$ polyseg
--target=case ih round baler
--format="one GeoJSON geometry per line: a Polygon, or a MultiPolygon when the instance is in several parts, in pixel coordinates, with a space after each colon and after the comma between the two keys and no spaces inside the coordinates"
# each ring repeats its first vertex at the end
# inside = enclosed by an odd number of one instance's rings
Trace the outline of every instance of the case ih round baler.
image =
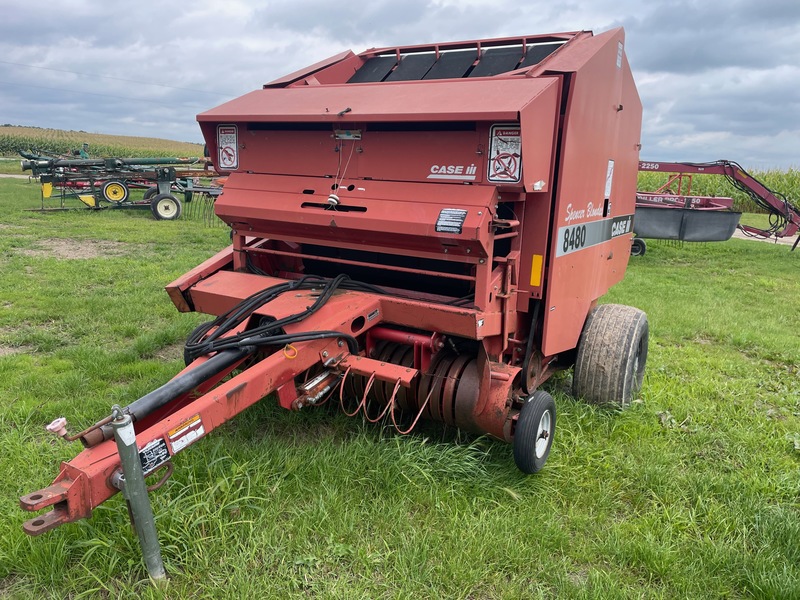
{"type": "Polygon", "coordinates": [[[93,509],[121,489],[128,500],[152,576],[163,576],[143,475],[172,471],[171,456],[272,392],[282,408],[297,410],[335,400],[349,414],[386,422],[407,433],[421,417],[510,442],[518,468],[532,474],[543,466],[553,441],[556,413],[552,397],[538,387],[558,369],[574,366],[574,394],[592,402],[626,404],[641,384],[647,352],[647,319],[642,311],[619,305],[596,305],[599,298],[624,276],[631,249],[642,109],[624,50],[624,31],[617,29],[595,36],[586,31],[341,53],[197,116],[217,170],[230,174],[215,211],[232,229],[232,245],[169,285],[167,291],[179,311],[200,311],[217,317],[191,334],[186,346],[187,368],[166,384],[73,437],[57,422],[51,428],[67,439],[81,439],[87,448],[63,467],[52,486],[21,498],[24,510],[53,509],[24,523],[32,536],[91,515],[93,509]]]}

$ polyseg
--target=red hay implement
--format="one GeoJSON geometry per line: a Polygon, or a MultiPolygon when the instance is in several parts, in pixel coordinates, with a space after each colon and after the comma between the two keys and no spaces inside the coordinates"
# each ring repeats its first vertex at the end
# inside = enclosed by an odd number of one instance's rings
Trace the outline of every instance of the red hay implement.
{"type": "Polygon", "coordinates": [[[628,404],[641,385],[647,353],[648,321],[639,309],[596,303],[624,275],[631,250],[642,109],[624,50],[624,31],[617,29],[595,36],[588,31],[379,49],[337,55],[197,116],[217,171],[230,174],[215,211],[233,229],[232,245],[167,286],[168,294],[179,311],[198,311],[217,317],[191,334],[186,346],[187,367],[172,380],[72,438],[56,423],[53,428],[68,439],[80,438],[87,448],[63,466],[54,484],[20,499],[23,510],[52,509],[24,524],[32,536],[91,515],[94,508],[121,489],[128,499],[151,576],[164,576],[144,476],[157,471],[169,476],[173,456],[270,393],[286,410],[308,409],[332,399],[348,414],[391,424],[404,434],[420,419],[430,419],[511,443],[516,466],[528,474],[542,469],[554,439],[557,409],[550,395],[538,388],[557,370],[574,366],[574,394],[590,402],[628,404]]]}

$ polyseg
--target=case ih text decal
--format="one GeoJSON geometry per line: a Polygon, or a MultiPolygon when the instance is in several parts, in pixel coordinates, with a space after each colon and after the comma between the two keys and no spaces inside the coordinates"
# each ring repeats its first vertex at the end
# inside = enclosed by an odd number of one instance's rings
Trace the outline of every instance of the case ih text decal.
{"type": "Polygon", "coordinates": [[[468,165],[432,165],[427,179],[436,179],[466,181],[473,181],[476,179],[477,167],[473,164],[468,165]]]}

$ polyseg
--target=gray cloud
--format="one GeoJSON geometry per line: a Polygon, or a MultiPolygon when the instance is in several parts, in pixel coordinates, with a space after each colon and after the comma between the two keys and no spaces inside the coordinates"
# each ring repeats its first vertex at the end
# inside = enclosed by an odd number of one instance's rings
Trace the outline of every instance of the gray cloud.
{"type": "Polygon", "coordinates": [[[241,0],[195,0],[177,10],[167,3],[142,0],[135,5],[87,0],[48,5],[0,0],[4,18],[0,26],[0,122],[59,128],[200,141],[195,114],[342,50],[466,39],[589,29],[599,32],[618,26],[626,27],[626,48],[644,105],[643,158],[662,160],[710,160],[727,157],[750,167],[798,166],[800,142],[800,66],[800,4],[794,0],[734,0],[724,3],[691,0],[640,2],[632,0],[573,0],[562,3],[491,0],[409,0],[399,3],[377,0],[367,3],[332,3],[320,0],[272,0],[257,5],[241,0]]]}

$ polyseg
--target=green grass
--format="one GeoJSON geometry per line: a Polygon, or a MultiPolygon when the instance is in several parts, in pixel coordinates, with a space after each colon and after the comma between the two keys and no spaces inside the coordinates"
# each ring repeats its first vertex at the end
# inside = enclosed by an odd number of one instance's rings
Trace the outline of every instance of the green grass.
{"type": "Polygon", "coordinates": [[[170,582],[163,590],[149,585],[121,497],[113,497],[89,519],[34,538],[25,537],[19,526],[29,515],[18,509],[15,498],[50,484],[60,462],[78,454],[79,445],[56,442],[42,426],[63,414],[75,429],[107,414],[112,403],[126,403],[155,388],[181,368],[181,341],[203,317],[176,313],[162,287],[227,243],[227,232],[191,221],[155,222],[147,211],[83,211],[43,214],[23,210],[39,206],[38,187],[21,180],[0,180],[0,350],[0,598],[186,597],[457,598],[800,598],[800,505],[797,498],[800,461],[800,282],[800,254],[782,246],[737,240],[716,244],[649,243],[647,255],[632,260],[625,280],[604,299],[639,306],[650,315],[651,343],[645,386],[637,402],[622,414],[587,406],[568,397],[566,375],[550,383],[560,412],[553,451],[543,472],[529,478],[516,471],[508,445],[428,425],[404,438],[323,408],[299,413],[283,412],[271,399],[258,404],[175,458],[176,472],[168,484],[151,495],[170,582]]]}

